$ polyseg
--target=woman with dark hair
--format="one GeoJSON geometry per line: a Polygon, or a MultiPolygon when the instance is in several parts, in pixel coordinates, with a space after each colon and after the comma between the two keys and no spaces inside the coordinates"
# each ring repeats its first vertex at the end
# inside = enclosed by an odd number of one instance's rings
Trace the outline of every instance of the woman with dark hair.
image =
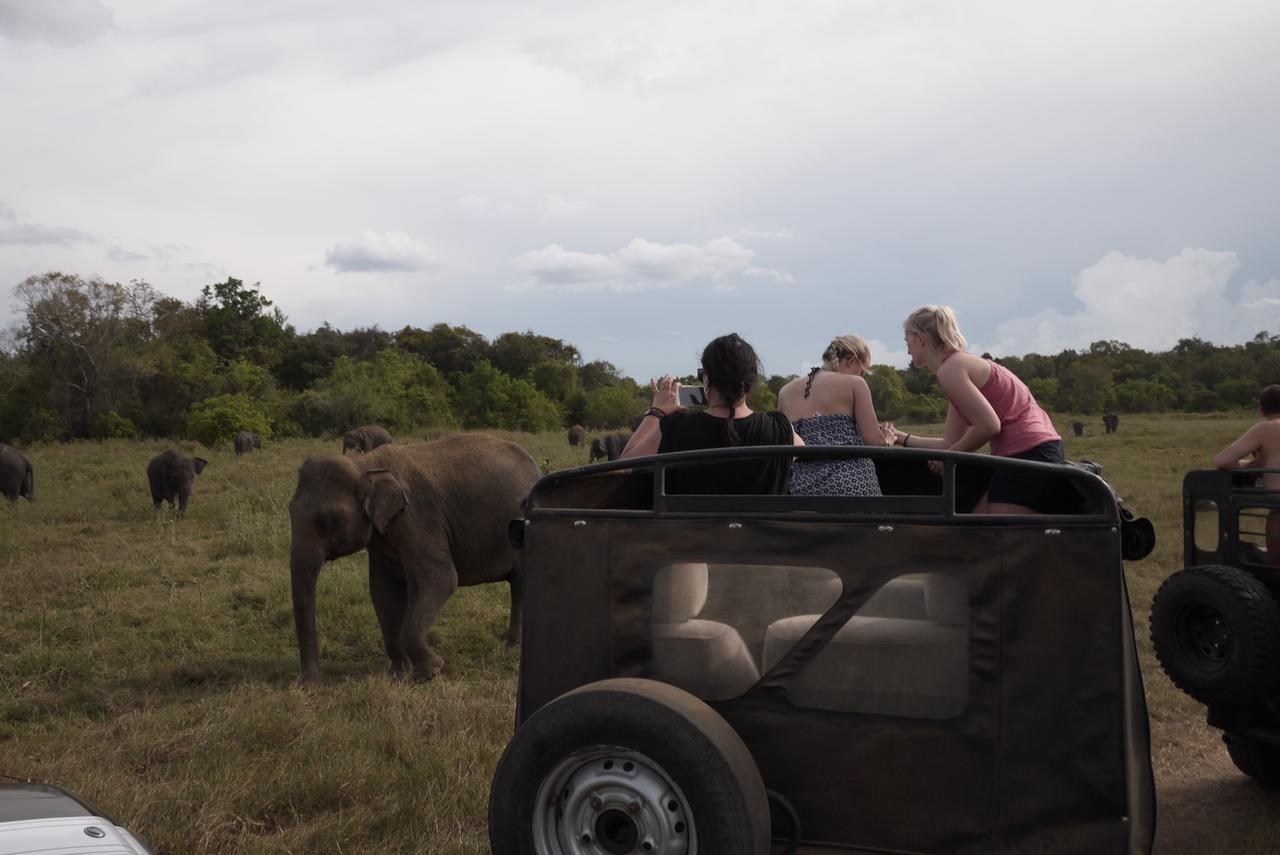
{"type": "MultiPolygon", "coordinates": [[[[787,416],[807,445],[885,445],[872,400],[870,388],[863,376],[870,366],[870,350],[865,340],[855,335],[842,335],[833,339],[822,354],[822,363],[811,371],[806,378],[797,378],[784,385],[778,393],[779,410],[787,416]]],[[[865,456],[839,459],[797,461],[792,467],[790,492],[797,495],[882,495],[873,461],[865,456]]]]}
{"type": "MultiPolygon", "coordinates": [[[[746,398],[757,382],[762,369],[752,346],[735,333],[716,338],[704,348],[698,373],[709,405],[702,412],[691,412],[679,404],[680,383],[669,374],[652,382],[653,404],[621,455],[625,458],[670,452],[725,447],[771,445],[804,445],[785,415],[779,412],[755,413],[746,405],[746,398]]],[[[764,494],[785,492],[790,468],[790,457],[668,469],[667,493],[694,494],[764,494]]]]}

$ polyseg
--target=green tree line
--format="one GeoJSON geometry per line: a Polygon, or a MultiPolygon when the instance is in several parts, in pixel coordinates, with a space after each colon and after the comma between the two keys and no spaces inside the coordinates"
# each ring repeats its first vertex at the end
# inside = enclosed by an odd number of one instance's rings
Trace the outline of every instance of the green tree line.
{"type": "MultiPolygon", "coordinates": [[[[648,403],[649,392],[602,359],[585,363],[574,345],[529,331],[504,333],[491,340],[467,327],[438,323],[428,329],[406,326],[395,333],[373,327],[341,331],[327,324],[300,334],[258,287],[234,278],[204,287],[194,304],[165,296],[145,282],[115,283],[52,272],[27,278],[13,289],[18,322],[0,343],[0,439],[24,441],[145,436],[186,437],[217,445],[244,428],[267,436],[326,436],[368,423],[379,423],[395,433],[421,429],[492,428],[542,432],[580,423],[592,430],[627,428],[648,403]]],[[[1117,341],[1097,341],[1085,350],[1001,358],[1051,411],[1069,413],[1211,411],[1253,408],[1262,387],[1280,379],[1280,336],[1262,331],[1246,345],[1220,346],[1196,338],[1184,339],[1168,352],[1151,353],[1117,341]]],[[[947,404],[931,372],[878,365],[868,375],[878,413],[885,418],[927,422],[943,418],[947,404]]],[[[756,389],[748,403],[758,411],[775,407],[777,390],[791,377],[774,375],[756,389]]]]}
{"type": "Polygon", "coordinates": [[[444,324],[389,332],[374,328],[340,331],[326,324],[311,332],[299,333],[258,287],[233,278],[206,287],[192,305],[163,295],[145,282],[114,283],[53,272],[26,279],[13,290],[19,321],[0,346],[0,438],[26,441],[145,436],[188,437],[209,444],[226,442],[241,428],[266,436],[330,435],[373,422],[400,433],[426,428],[498,428],[527,431],[551,430],[577,423],[593,429],[623,428],[647,406],[648,393],[606,361],[584,362],[574,345],[530,332],[506,332],[491,341],[467,327],[444,324]]]}

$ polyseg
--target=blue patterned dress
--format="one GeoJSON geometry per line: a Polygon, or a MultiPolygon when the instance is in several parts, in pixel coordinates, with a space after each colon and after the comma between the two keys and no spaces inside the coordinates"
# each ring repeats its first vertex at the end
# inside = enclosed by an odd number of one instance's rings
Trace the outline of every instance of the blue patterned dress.
{"type": "MultiPolygon", "coordinates": [[[[873,461],[868,458],[850,458],[839,460],[796,461],[793,465],[789,484],[791,493],[797,495],[854,495],[877,496],[882,495],[873,461]]],[[[807,445],[864,445],[855,417],[838,415],[818,415],[798,420],[794,425],[795,430],[807,445]]]]}

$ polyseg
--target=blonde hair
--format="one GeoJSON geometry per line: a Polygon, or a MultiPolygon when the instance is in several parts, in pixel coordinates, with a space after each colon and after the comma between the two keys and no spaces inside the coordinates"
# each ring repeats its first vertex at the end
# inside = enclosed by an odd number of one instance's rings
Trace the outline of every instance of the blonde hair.
{"type": "Polygon", "coordinates": [[[832,340],[822,354],[822,367],[828,370],[836,370],[840,361],[851,356],[856,357],[865,370],[870,368],[870,347],[864,339],[856,335],[848,334],[839,336],[832,340]]]}
{"type": "Polygon", "coordinates": [[[966,340],[959,329],[954,311],[948,306],[936,306],[928,305],[920,308],[911,313],[904,323],[904,330],[927,335],[935,347],[945,350],[960,351],[966,347],[966,340]]]}

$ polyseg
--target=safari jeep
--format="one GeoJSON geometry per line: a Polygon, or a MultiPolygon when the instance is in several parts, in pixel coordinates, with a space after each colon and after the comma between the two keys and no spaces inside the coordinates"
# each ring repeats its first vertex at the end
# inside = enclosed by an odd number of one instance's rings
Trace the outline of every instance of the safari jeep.
{"type": "Polygon", "coordinates": [[[1147,721],[1121,556],[1141,557],[1152,545],[1149,523],[1124,515],[1105,481],[1080,469],[951,452],[866,448],[769,447],[689,452],[620,461],[553,473],[537,482],[511,536],[524,550],[525,617],[515,733],[496,770],[490,793],[490,839],[495,855],[866,853],[1150,853],[1156,819],[1147,721]],[[664,488],[678,469],[792,455],[802,457],[868,456],[876,463],[884,497],[672,495],[664,488]],[[996,466],[1040,467],[1065,479],[1061,513],[1023,517],[968,514],[996,466]],[[942,460],[941,478],[925,466],[929,459],[942,460]]]}
{"type": "Polygon", "coordinates": [[[1280,494],[1261,488],[1259,473],[1276,470],[1253,469],[1244,471],[1196,470],[1184,477],[1184,569],[1168,577],[1153,600],[1150,623],[1153,645],[1163,668],[1175,684],[1208,707],[1208,724],[1223,730],[1230,757],[1240,770],[1264,784],[1280,787],[1280,596],[1280,556],[1267,553],[1266,528],[1269,516],[1280,513],[1280,494]]]}

